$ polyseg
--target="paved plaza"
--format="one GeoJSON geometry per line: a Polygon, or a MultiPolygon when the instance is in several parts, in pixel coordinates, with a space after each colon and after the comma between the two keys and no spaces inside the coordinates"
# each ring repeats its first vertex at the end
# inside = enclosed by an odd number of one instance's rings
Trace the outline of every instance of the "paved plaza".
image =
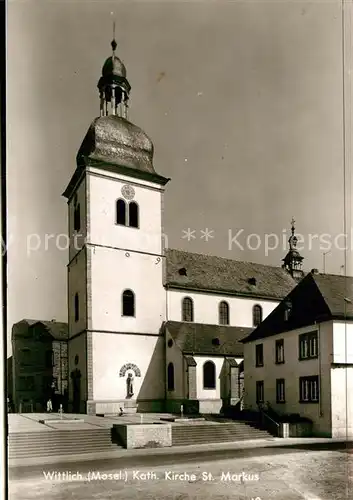
{"type": "Polygon", "coordinates": [[[98,428],[109,428],[118,423],[137,423],[142,422],[146,423],[161,422],[161,418],[169,418],[172,414],[136,414],[126,414],[122,416],[108,416],[102,417],[83,414],[66,414],[62,415],[62,419],[57,413],[28,413],[20,414],[10,413],[8,416],[8,427],[9,433],[16,433],[43,432],[61,429],[75,429],[80,430],[98,428]],[[77,419],[77,422],[72,422],[73,419],[77,419]],[[41,420],[45,420],[45,423],[40,423],[41,420]]]}
{"type": "MultiPolygon", "coordinates": [[[[188,500],[192,499],[239,500],[340,500],[353,498],[352,478],[353,474],[353,450],[343,442],[337,444],[337,449],[332,446],[333,441],[328,439],[287,439],[274,438],[255,442],[226,443],[222,448],[217,444],[184,447],[179,449],[135,450],[119,450],[112,456],[87,456],[85,460],[73,456],[67,461],[64,456],[58,464],[37,460],[27,460],[26,467],[19,469],[10,469],[9,499],[24,500],[61,500],[66,497],[75,500],[85,500],[92,497],[96,500],[125,499],[188,500]]],[[[35,431],[48,432],[63,428],[85,429],[111,426],[118,421],[137,423],[141,418],[141,414],[105,417],[82,415],[63,415],[63,422],[52,422],[59,418],[56,414],[13,414],[9,414],[9,432],[29,433],[35,431]],[[65,421],[73,418],[81,419],[76,424],[65,421]],[[38,422],[44,419],[49,421],[44,424],[38,422]]],[[[171,415],[147,414],[142,416],[144,422],[154,422],[171,415]]]]}
{"type": "Polygon", "coordinates": [[[107,500],[119,498],[129,500],[137,499],[164,500],[204,500],[208,499],[217,500],[341,500],[353,498],[352,479],[353,470],[352,456],[348,450],[285,450],[280,452],[274,448],[272,452],[255,449],[252,454],[224,460],[213,460],[211,450],[209,461],[200,462],[196,458],[193,462],[164,465],[153,465],[130,468],[117,463],[113,466],[111,461],[105,466],[103,460],[88,464],[80,463],[70,464],[65,471],[49,465],[40,469],[35,476],[25,474],[10,481],[9,489],[10,499],[23,500],[61,500],[66,497],[75,500],[85,500],[90,497],[99,500],[107,500]]]}

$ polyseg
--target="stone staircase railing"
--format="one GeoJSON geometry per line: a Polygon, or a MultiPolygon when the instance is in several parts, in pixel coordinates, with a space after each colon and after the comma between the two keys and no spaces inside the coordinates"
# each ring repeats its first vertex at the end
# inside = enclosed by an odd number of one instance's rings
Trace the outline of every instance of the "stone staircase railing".
{"type": "Polygon", "coordinates": [[[258,407],[260,416],[260,425],[274,436],[276,437],[280,437],[280,424],[273,419],[268,413],[266,410],[265,406],[259,403],[258,407]]]}

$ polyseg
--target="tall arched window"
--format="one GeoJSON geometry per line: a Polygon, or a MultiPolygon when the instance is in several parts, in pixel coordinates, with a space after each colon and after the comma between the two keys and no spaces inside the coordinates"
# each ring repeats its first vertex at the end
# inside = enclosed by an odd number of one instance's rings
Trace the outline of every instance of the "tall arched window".
{"type": "Polygon", "coordinates": [[[131,227],[138,228],[139,226],[139,208],[136,202],[130,202],[129,205],[129,221],[128,225],[131,227]]]}
{"type": "Polygon", "coordinates": [[[167,372],[167,383],[168,391],[174,391],[175,386],[174,377],[174,366],[172,362],[171,361],[168,365],[167,372]]]}
{"type": "Polygon", "coordinates": [[[80,229],[80,224],[81,220],[80,213],[80,204],[78,204],[74,206],[74,231],[79,231],[80,229]]]}
{"type": "Polygon", "coordinates": [[[182,321],[191,322],[193,322],[193,316],[194,318],[193,309],[193,302],[191,298],[187,297],[186,296],[183,300],[182,305],[182,321]]]}
{"type": "Polygon", "coordinates": [[[77,322],[79,319],[79,297],[78,293],[75,294],[74,303],[74,313],[75,321],[77,322]]]}
{"type": "Polygon", "coordinates": [[[116,224],[121,225],[126,225],[126,204],[124,200],[120,199],[118,199],[116,203],[116,224]]]}
{"type": "Polygon", "coordinates": [[[215,365],[212,361],[208,361],[204,363],[203,368],[203,385],[204,389],[215,389],[216,387],[216,370],[215,365]]]}
{"type": "Polygon", "coordinates": [[[123,292],[122,301],[122,305],[123,313],[122,311],[123,316],[134,316],[135,314],[135,298],[134,293],[130,290],[126,290],[123,292]]]}
{"type": "Polygon", "coordinates": [[[219,303],[219,324],[222,325],[229,325],[229,306],[227,302],[223,301],[219,303]]]}
{"type": "Polygon", "coordinates": [[[259,305],[255,305],[253,308],[253,326],[255,327],[259,326],[262,321],[262,307],[259,305]]]}

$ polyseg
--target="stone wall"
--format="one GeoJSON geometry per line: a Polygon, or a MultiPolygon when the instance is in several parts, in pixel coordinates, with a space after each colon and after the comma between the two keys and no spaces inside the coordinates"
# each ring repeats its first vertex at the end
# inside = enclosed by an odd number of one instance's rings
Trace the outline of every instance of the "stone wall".
{"type": "Polygon", "coordinates": [[[202,414],[219,414],[221,410],[223,404],[221,399],[202,399],[204,400],[199,400],[199,412],[202,414]]]}
{"type": "Polygon", "coordinates": [[[116,433],[119,442],[127,449],[168,447],[172,446],[172,428],[171,424],[159,423],[154,424],[113,424],[113,432],[116,433]]]}
{"type": "Polygon", "coordinates": [[[53,351],[53,376],[56,380],[56,389],[60,394],[64,395],[64,391],[68,390],[68,364],[67,345],[67,341],[53,341],[52,347],[53,351]]]}

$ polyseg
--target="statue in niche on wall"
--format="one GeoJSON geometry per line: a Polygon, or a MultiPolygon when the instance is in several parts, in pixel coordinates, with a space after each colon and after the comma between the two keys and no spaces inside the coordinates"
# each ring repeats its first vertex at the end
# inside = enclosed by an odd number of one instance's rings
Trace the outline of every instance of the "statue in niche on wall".
{"type": "Polygon", "coordinates": [[[127,398],[131,398],[134,394],[133,389],[133,376],[131,372],[129,372],[126,380],[127,390],[127,398]]]}

